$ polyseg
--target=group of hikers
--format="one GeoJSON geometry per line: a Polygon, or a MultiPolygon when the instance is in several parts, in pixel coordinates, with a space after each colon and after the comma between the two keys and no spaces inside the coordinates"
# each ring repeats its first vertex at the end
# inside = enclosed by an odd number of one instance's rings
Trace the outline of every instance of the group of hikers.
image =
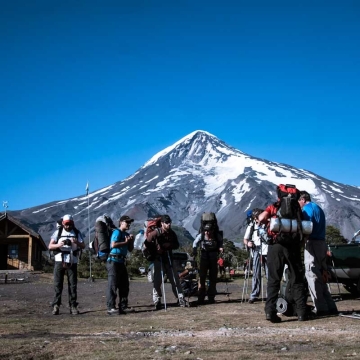
{"type": "MultiPolygon", "coordinates": [[[[249,219],[244,238],[244,244],[251,254],[252,272],[252,287],[248,303],[253,304],[260,300],[260,291],[263,281],[262,267],[267,279],[265,314],[266,320],[275,323],[282,321],[277,308],[282,279],[286,268],[288,278],[286,291],[287,299],[299,321],[305,321],[311,316],[337,314],[337,308],[328,288],[327,246],[325,242],[325,215],[322,209],[312,201],[309,192],[299,191],[295,186],[280,184],[277,188],[277,200],[263,209],[255,208],[249,214],[249,219]],[[307,305],[308,293],[312,297],[313,307],[307,305]],[[304,249],[304,263],[302,259],[302,249],[304,249]]],[[[105,261],[108,275],[108,281],[106,293],[107,311],[108,315],[125,314],[133,310],[128,306],[129,286],[129,279],[125,260],[128,253],[134,249],[134,236],[129,233],[130,226],[135,220],[127,215],[120,216],[118,228],[106,214],[96,219],[95,228],[95,238],[90,247],[97,257],[105,261]]],[[[143,251],[148,260],[153,261],[153,301],[155,310],[159,310],[167,305],[162,303],[164,292],[164,275],[169,280],[178,305],[183,308],[186,304],[181,278],[192,270],[191,265],[179,276],[173,262],[173,250],[179,249],[179,242],[176,234],[171,227],[172,221],[169,215],[162,215],[146,225],[144,232],[143,251]]],[[[49,248],[55,255],[54,278],[55,295],[52,305],[54,315],[59,315],[64,276],[67,273],[70,313],[74,315],[79,314],[77,298],[77,274],[78,252],[85,247],[82,234],[76,229],[72,215],[65,215],[51,237],[49,248]]],[[[211,304],[215,302],[218,265],[222,274],[224,270],[223,253],[223,234],[220,232],[215,213],[202,213],[199,232],[192,245],[192,256],[198,259],[198,280],[196,284],[197,305],[203,305],[207,296],[207,303],[211,304]]]]}

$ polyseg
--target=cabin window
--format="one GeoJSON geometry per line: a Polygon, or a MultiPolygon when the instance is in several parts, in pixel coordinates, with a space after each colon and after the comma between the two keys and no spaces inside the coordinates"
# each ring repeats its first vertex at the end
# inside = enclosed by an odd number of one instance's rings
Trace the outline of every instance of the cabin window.
{"type": "Polygon", "coordinates": [[[8,257],[11,259],[18,259],[19,251],[19,245],[17,244],[12,244],[8,246],[8,257]]]}

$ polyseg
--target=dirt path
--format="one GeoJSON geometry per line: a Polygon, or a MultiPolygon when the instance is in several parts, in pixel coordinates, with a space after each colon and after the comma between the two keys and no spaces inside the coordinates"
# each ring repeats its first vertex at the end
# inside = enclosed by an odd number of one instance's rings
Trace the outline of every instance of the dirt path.
{"type": "MultiPolygon", "coordinates": [[[[218,283],[219,294],[214,305],[207,305],[198,307],[178,308],[170,289],[170,284],[166,284],[168,310],[154,311],[151,299],[152,285],[143,278],[132,281],[129,303],[137,312],[124,316],[107,316],[105,295],[106,280],[97,280],[92,283],[80,279],[78,292],[80,316],[70,316],[67,306],[62,306],[60,316],[52,316],[50,304],[53,296],[52,276],[35,276],[30,283],[0,285],[0,359],[74,359],[74,354],[83,359],[218,359],[220,355],[227,359],[341,359],[345,358],[360,359],[360,347],[358,343],[358,335],[360,328],[360,320],[334,316],[299,323],[295,318],[284,317],[281,324],[271,324],[264,319],[264,304],[260,302],[254,304],[240,303],[242,283],[240,279],[228,284],[230,298],[224,293],[227,287],[225,283],[218,283]]],[[[360,311],[360,301],[347,296],[344,289],[343,300],[337,303],[340,311],[360,311]]],[[[66,291],[62,303],[67,304],[66,291]]],[[[195,306],[195,298],[190,298],[191,304],[195,306]]]]}

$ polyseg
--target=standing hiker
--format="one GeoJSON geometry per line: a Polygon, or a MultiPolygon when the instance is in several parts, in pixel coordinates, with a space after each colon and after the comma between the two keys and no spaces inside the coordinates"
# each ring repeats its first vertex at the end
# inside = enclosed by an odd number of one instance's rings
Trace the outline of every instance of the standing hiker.
{"type": "Polygon", "coordinates": [[[335,303],[332,298],[326,283],[322,277],[327,274],[327,246],[325,241],[326,223],[324,211],[315,203],[311,201],[311,198],[309,193],[305,191],[300,191],[299,203],[302,210],[304,219],[312,221],[313,225],[312,233],[306,239],[304,252],[305,274],[308,284],[309,291],[314,305],[313,312],[318,315],[336,314],[338,311],[335,303]]]}
{"type": "Polygon", "coordinates": [[[54,285],[55,295],[52,304],[53,309],[52,314],[54,315],[58,315],[60,311],[60,307],[62,303],[62,296],[64,277],[66,272],[68,283],[68,297],[70,312],[73,316],[79,314],[77,298],[77,271],[78,257],[79,253],[85,246],[81,233],[75,228],[73,217],[67,214],[63,216],[62,220],[57,229],[52,235],[49,245],[49,250],[53,252],[55,257],[54,272],[54,285]]]}
{"type": "Polygon", "coordinates": [[[173,295],[177,298],[179,306],[183,307],[185,306],[185,302],[179,277],[174,267],[172,250],[175,250],[179,248],[179,242],[176,233],[171,228],[171,218],[167,215],[162,215],[160,221],[161,227],[154,230],[149,233],[146,238],[146,243],[153,244],[155,249],[154,266],[153,296],[153,300],[156,310],[160,310],[162,307],[161,299],[162,295],[161,286],[165,273],[172,286],[173,295]]]}
{"type": "Polygon", "coordinates": [[[120,217],[119,224],[119,229],[114,230],[111,235],[110,246],[111,249],[107,261],[106,266],[108,274],[107,301],[107,312],[109,315],[116,314],[126,314],[129,310],[128,306],[129,284],[129,278],[125,262],[128,251],[131,252],[134,246],[134,237],[127,232],[129,229],[131,224],[134,220],[125,215],[120,217]],[[119,292],[119,308],[117,311],[116,306],[117,292],[119,292]]]}
{"type": "Polygon", "coordinates": [[[215,302],[217,275],[217,258],[219,253],[223,254],[223,241],[222,234],[219,230],[216,217],[214,213],[202,213],[200,231],[193,243],[193,255],[197,257],[197,247],[201,248],[200,249],[199,283],[198,300],[198,305],[204,304],[206,293],[206,286],[205,286],[207,274],[209,272],[209,284],[207,292],[208,302],[211,304],[215,302]]]}
{"type": "Polygon", "coordinates": [[[301,248],[303,237],[301,230],[301,224],[297,223],[302,220],[301,209],[298,201],[300,193],[298,189],[292,185],[286,185],[280,184],[277,188],[278,201],[270,205],[258,216],[259,222],[267,225],[267,232],[271,242],[268,249],[268,273],[267,296],[265,307],[266,320],[276,323],[281,321],[281,318],[277,315],[276,306],[279,291],[285,265],[287,264],[289,269],[289,279],[293,298],[296,305],[296,313],[299,321],[303,321],[307,319],[306,308],[306,303],[304,293],[304,277],[303,266],[301,258],[301,248]],[[283,225],[280,231],[271,225],[280,220],[283,225]],[[286,228],[284,224],[292,224],[297,225],[296,228],[291,225],[286,228]],[[277,220],[271,223],[270,219],[277,220]]]}
{"type": "Polygon", "coordinates": [[[254,209],[252,212],[252,219],[249,223],[246,229],[244,237],[244,245],[252,252],[253,264],[252,290],[250,295],[249,302],[251,304],[258,300],[261,291],[262,279],[262,273],[261,269],[263,262],[265,265],[265,270],[266,276],[268,272],[267,269],[267,263],[266,259],[267,257],[268,245],[262,242],[261,238],[258,232],[259,227],[259,223],[258,216],[264,211],[261,209],[254,209]]]}

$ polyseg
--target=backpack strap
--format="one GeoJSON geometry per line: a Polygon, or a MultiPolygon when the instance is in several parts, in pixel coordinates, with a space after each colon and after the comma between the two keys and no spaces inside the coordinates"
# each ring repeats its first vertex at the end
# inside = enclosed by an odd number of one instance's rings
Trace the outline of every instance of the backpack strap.
{"type": "MultiPolygon", "coordinates": [[[[61,238],[62,232],[64,227],[62,226],[60,226],[58,230],[57,238],[56,243],[56,244],[58,243],[60,238],[61,238]]],[[[78,249],[73,252],[74,254],[74,256],[78,256],[78,255],[80,252],[79,259],[81,258],[82,251],[83,250],[78,248],[78,249]]],[[[77,239],[80,232],[76,227],[73,227],[73,230],[77,239]]],[[[58,254],[59,253],[63,251],[59,250],[53,250],[54,255],[58,254]]]]}
{"type": "Polygon", "coordinates": [[[62,232],[63,230],[63,226],[60,226],[58,230],[57,238],[56,243],[58,243],[58,242],[61,237],[62,232]]]}

